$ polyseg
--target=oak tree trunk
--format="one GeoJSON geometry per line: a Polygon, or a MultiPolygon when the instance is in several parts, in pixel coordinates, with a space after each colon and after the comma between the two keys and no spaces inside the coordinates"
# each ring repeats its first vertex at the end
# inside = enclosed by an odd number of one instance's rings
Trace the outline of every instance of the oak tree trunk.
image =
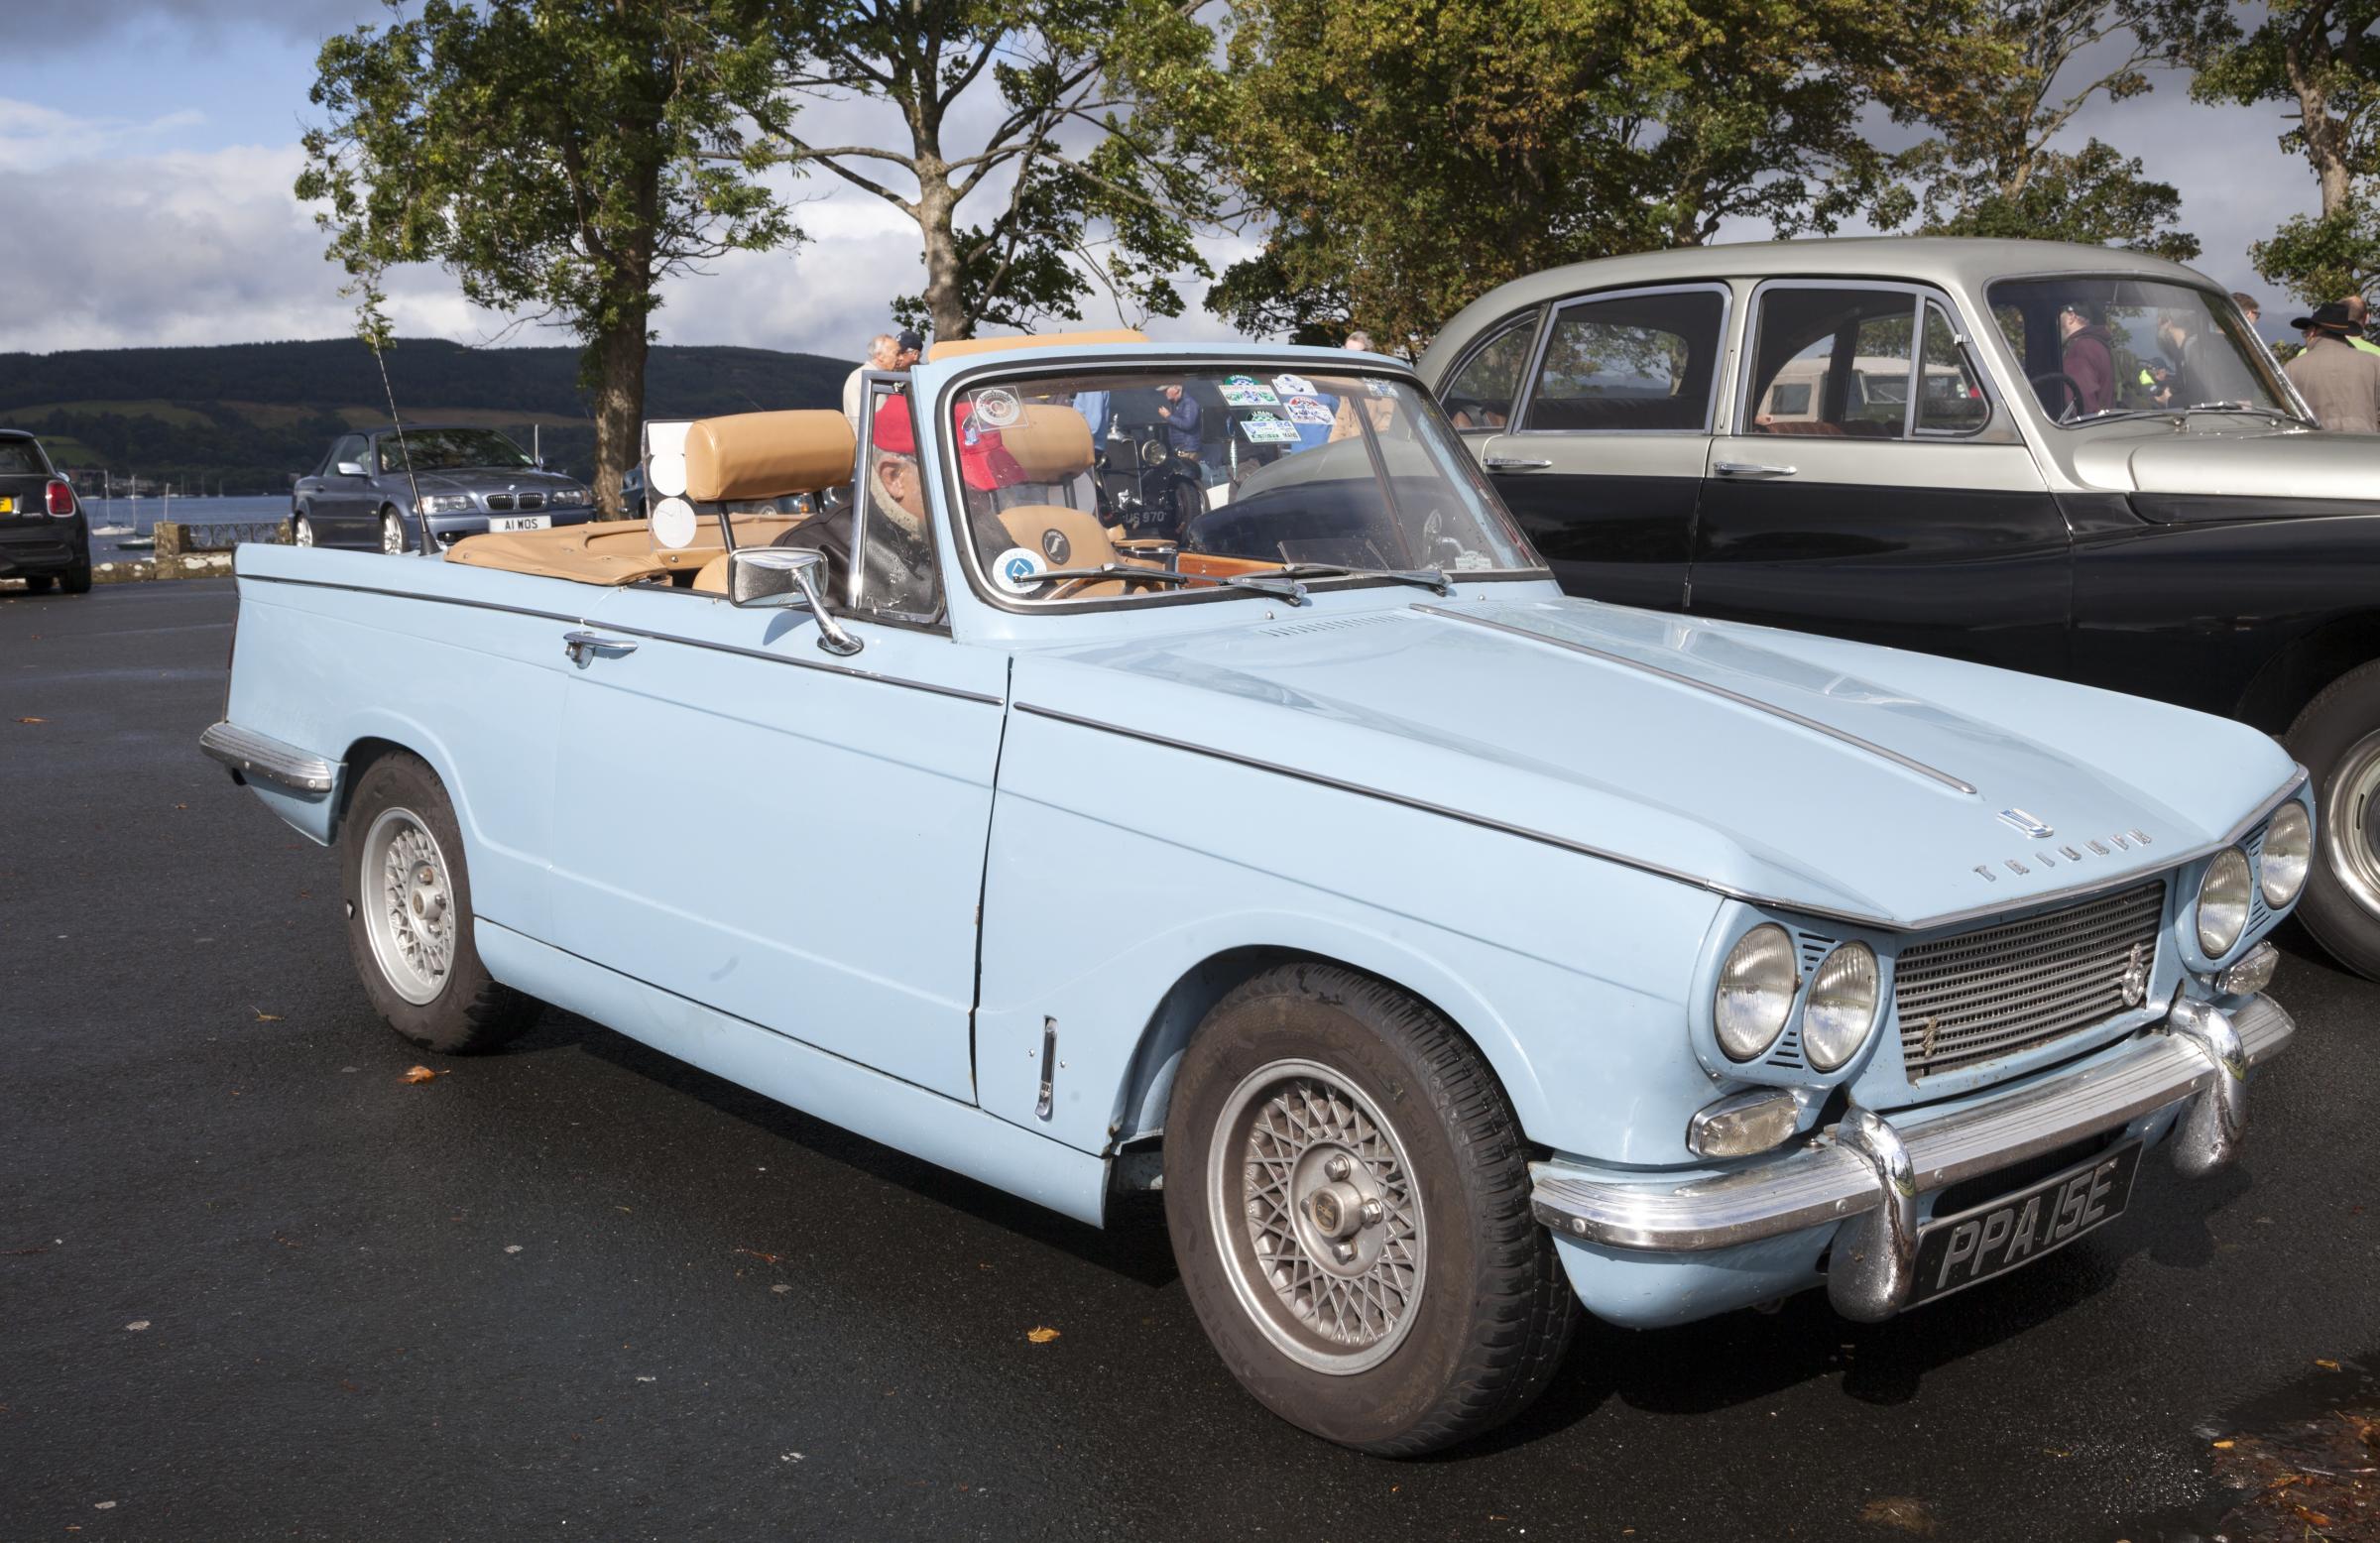
{"type": "Polygon", "coordinates": [[[947,170],[937,154],[919,153],[916,165],[919,192],[917,215],[921,229],[926,275],[924,297],[934,338],[960,339],[971,336],[973,326],[964,306],[960,250],[953,228],[955,200],[947,170]]]}
{"type": "Polygon", "coordinates": [[[649,344],[646,313],[642,306],[628,306],[623,317],[598,333],[588,346],[594,379],[595,466],[594,488],[600,520],[627,519],[622,502],[622,483],[626,470],[639,458],[645,400],[645,378],[649,344]]]}

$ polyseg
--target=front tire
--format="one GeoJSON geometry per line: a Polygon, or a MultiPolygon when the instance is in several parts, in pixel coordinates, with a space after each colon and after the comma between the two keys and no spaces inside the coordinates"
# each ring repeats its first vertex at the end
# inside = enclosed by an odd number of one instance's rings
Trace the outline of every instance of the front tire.
{"type": "Polygon", "coordinates": [[[540,1005],[491,978],[476,952],[464,847],[448,796],[426,764],[402,751],[372,762],[360,776],[340,834],[340,852],[351,953],[373,1007],[398,1034],[422,1049],[452,1054],[485,1053],[499,1048],[532,1026],[540,1005]]]}
{"type": "Polygon", "coordinates": [[[309,518],[299,514],[293,523],[293,544],[299,547],[311,547],[316,545],[314,532],[309,518]]]}
{"type": "Polygon", "coordinates": [[[1520,1413],[1545,1387],[1566,1347],[1578,1310],[1550,1239],[1531,1217],[1525,1148],[1508,1101],[1480,1055],[1443,1016],[1379,982],[1338,967],[1309,964],[1281,967],[1241,986],[1214,1009],[1186,1049],[1167,1110],[1164,1191],[1168,1224],[1188,1297],[1227,1366],[1255,1398],[1295,1425],[1335,1442],[1386,1456],[1416,1456],[1475,1437],[1520,1413]]]}
{"type": "Polygon", "coordinates": [[[403,523],[394,508],[383,508],[381,519],[381,549],[385,554],[402,555],[408,548],[403,523]]]}
{"type": "Polygon", "coordinates": [[[2315,696],[2294,721],[2284,741],[2292,755],[2306,767],[2317,798],[2318,852],[2299,913],[2310,934],[2339,963],[2367,977],[2380,979],[2380,660],[2347,671],[2315,696]]]}

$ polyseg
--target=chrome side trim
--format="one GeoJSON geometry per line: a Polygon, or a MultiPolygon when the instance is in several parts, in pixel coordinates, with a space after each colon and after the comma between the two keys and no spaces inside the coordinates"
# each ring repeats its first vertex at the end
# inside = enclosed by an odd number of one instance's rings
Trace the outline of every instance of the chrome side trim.
{"type": "Polygon", "coordinates": [[[202,753],[243,774],[301,792],[327,793],[333,790],[341,766],[298,747],[226,721],[219,721],[203,731],[198,745],[202,753]]]}
{"type": "Polygon", "coordinates": [[[1696,677],[1577,642],[1423,603],[1414,603],[1410,609],[1425,615],[1484,628],[1596,658],[1606,663],[1656,676],[1672,683],[1720,697],[1741,707],[1789,722],[1879,758],[1961,793],[1973,796],[1978,789],[1960,777],[1845,731],[1774,704],[1696,677]]]}
{"type": "MultiPolygon", "coordinates": [[[[1695,1252],[1727,1247],[1874,1212],[1889,1188],[1852,1133],[1839,1126],[1799,1150],[1726,1175],[1671,1184],[1604,1180],[1558,1162],[1532,1163],[1532,1210],[1538,1221],[1567,1237],[1619,1248],[1657,1252],[1695,1252]]],[[[2208,1092],[2223,1073],[2184,1033],[2150,1032],[2137,1038],[2115,1059],[2040,1083],[1960,1113],[1927,1121],[1906,1115],[1890,1127],[1908,1161],[1912,1197],[1986,1174],[2208,1092]]],[[[2228,1016],[2246,1062],[2259,1065],[2283,1048],[2295,1031],[2291,1018],[2271,998],[2259,996],[2228,1016]]]]}
{"type": "MultiPolygon", "coordinates": [[[[788,656],[759,650],[627,626],[607,621],[601,624],[609,632],[751,657],[777,664],[828,672],[881,684],[994,705],[1003,705],[1003,697],[817,660],[788,656]]],[[[485,610],[583,627],[589,622],[586,617],[456,597],[436,596],[395,589],[272,576],[246,575],[250,582],[292,585],[485,610]]]]}

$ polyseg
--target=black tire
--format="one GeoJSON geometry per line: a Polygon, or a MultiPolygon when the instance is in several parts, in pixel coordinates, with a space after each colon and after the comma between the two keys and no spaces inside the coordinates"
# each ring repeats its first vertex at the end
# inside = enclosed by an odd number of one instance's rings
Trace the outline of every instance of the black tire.
{"type": "Polygon", "coordinates": [[[377,1011],[401,1037],[421,1048],[447,1054],[478,1054],[498,1049],[532,1026],[541,1007],[536,1000],[493,980],[480,960],[472,937],[470,891],[463,842],[450,803],[434,772],[416,757],[399,751],[372,762],[361,774],[343,820],[339,848],[350,947],[356,969],[377,1011]],[[393,905],[381,873],[387,859],[381,831],[402,831],[407,821],[429,837],[432,868],[443,868],[436,885],[424,889],[442,901],[431,921],[450,920],[442,938],[444,967],[429,984],[419,976],[401,977],[402,966],[384,962],[374,936],[376,921],[398,927],[388,908],[377,919],[365,909],[366,867],[374,869],[381,905],[393,905]]]}
{"type": "Polygon", "coordinates": [[[86,595],[93,586],[93,573],[90,559],[87,552],[79,563],[65,571],[60,577],[62,592],[69,595],[86,595]]]}
{"type": "MultiPolygon", "coordinates": [[[[1498,1082],[1471,1044],[1440,1014],[1376,980],[1339,967],[1305,963],[1273,969],[1236,989],[1215,1008],[1189,1042],[1170,1097],[1164,1152],[1165,1214],[1192,1307],[1229,1369],[1257,1400],[1291,1423],[1332,1441],[1384,1456],[1413,1457],[1471,1439],[1517,1415],[1546,1387],[1580,1313],[1550,1238],[1531,1216],[1523,1136],[1498,1082]],[[1334,1174],[1387,1202],[1386,1222],[1363,1222],[1343,1246],[1382,1247],[1369,1229],[1392,1241],[1417,1196],[1421,1241],[1417,1292],[1396,1315],[1334,1347],[1254,1266],[1253,1216],[1265,1216],[1283,1236],[1320,1215],[1313,1204],[1257,1211],[1263,1186],[1248,1188],[1249,1156],[1262,1140],[1277,1154],[1293,1145],[1267,1132],[1283,1129],[1264,1091],[1327,1089],[1354,1109],[1353,1092],[1388,1129],[1346,1169],[1331,1168],[1349,1154],[1324,1134],[1265,1171],[1334,1174]],[[1323,1068],[1328,1081],[1300,1080],[1299,1065],[1323,1068]]],[[[1318,1253],[1298,1243],[1294,1266],[1324,1280],[1318,1253]]],[[[1363,1129],[1331,1114],[1325,1130],[1363,1129]]]]}
{"type": "Polygon", "coordinates": [[[48,594],[54,585],[54,576],[49,574],[34,574],[25,576],[27,592],[31,594],[48,594]]]}
{"type": "MultiPolygon", "coordinates": [[[[2358,805],[2373,806],[2369,788],[2358,798],[2355,786],[2374,747],[2365,742],[2380,740],[2380,660],[2352,669],[2327,685],[2299,713],[2284,741],[2291,754],[2307,768],[2317,802],[2317,860],[2297,913],[2312,937],[2339,963],[2369,978],[2380,979],[2380,910],[2358,897],[2352,885],[2340,873],[2340,842],[2360,839],[2372,851],[2371,832],[2380,831],[2380,821],[2358,816],[2358,805]]],[[[2373,867],[2380,871],[2380,852],[2374,852],[2373,867]]]]}

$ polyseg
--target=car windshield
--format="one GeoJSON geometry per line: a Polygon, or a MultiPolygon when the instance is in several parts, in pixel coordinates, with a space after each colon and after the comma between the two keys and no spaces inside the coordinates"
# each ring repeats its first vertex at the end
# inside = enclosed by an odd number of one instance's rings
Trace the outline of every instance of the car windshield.
{"type": "Polygon", "coordinates": [[[1998,281],[1988,287],[1987,297],[1999,329],[2017,354],[2045,413],[2067,426],[2132,415],[2212,408],[2297,416],[2270,355],[2226,297],[2179,283],[2121,276],[2078,275],[1998,281]]]}
{"type": "Polygon", "coordinates": [[[1014,376],[957,394],[952,423],[967,532],[981,573],[1002,598],[1030,603],[1106,600],[1148,601],[1237,590],[1296,599],[1307,582],[1401,582],[1444,590],[1453,576],[1541,575],[1543,563],[1522,537],[1434,403],[1402,378],[1251,365],[1014,376]]]}
{"type": "Polygon", "coordinates": [[[490,429],[453,427],[405,430],[402,447],[396,433],[384,435],[379,446],[383,472],[405,471],[405,453],[410,451],[414,471],[426,472],[469,468],[534,469],[534,459],[503,434],[490,429]]]}

